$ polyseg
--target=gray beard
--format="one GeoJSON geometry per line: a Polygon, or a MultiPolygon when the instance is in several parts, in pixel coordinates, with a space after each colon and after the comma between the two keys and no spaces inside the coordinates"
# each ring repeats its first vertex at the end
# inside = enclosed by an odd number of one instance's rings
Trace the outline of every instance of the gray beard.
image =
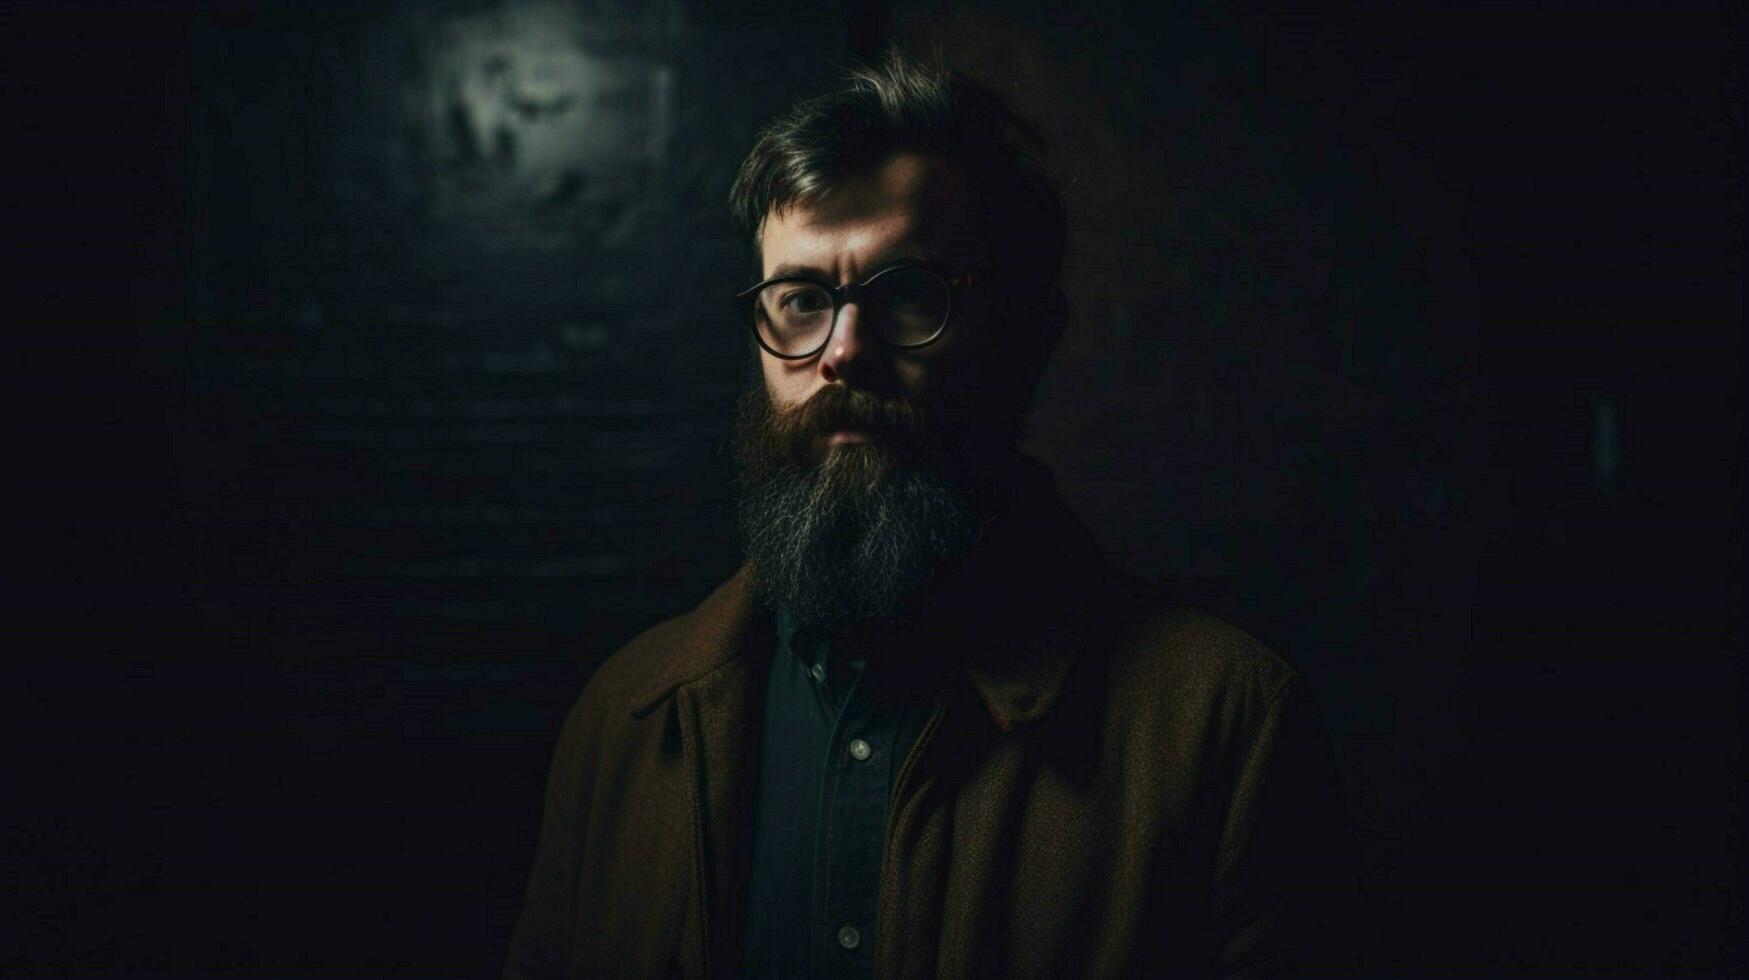
{"type": "Polygon", "coordinates": [[[899,619],[915,594],[950,560],[962,555],[980,536],[981,522],[969,494],[939,474],[896,463],[878,447],[853,444],[834,447],[817,465],[807,468],[779,466],[742,474],[739,521],[762,596],[816,629],[833,630],[867,620],[899,619]]]}

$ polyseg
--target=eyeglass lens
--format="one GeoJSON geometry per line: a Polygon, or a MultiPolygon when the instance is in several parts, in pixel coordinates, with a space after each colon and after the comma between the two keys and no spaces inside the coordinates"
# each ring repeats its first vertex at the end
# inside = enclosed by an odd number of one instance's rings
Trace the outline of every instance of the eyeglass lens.
{"type": "MultiPolygon", "coordinates": [[[[944,326],[950,307],[950,288],[940,275],[927,269],[896,269],[882,274],[867,283],[858,299],[862,320],[890,344],[913,347],[931,340],[944,326]]],[[[763,341],[781,354],[807,354],[823,345],[832,330],[836,311],[831,292],[818,284],[798,281],[773,282],[758,293],[755,300],[755,321],[763,341]]]]}

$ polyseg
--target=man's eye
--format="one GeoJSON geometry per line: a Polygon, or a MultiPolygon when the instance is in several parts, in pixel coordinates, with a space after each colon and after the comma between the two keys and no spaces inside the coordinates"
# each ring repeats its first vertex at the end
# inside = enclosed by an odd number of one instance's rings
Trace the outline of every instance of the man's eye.
{"type": "Polygon", "coordinates": [[[783,312],[795,315],[803,315],[821,312],[830,306],[829,299],[816,290],[798,290],[782,297],[779,306],[783,312]]]}

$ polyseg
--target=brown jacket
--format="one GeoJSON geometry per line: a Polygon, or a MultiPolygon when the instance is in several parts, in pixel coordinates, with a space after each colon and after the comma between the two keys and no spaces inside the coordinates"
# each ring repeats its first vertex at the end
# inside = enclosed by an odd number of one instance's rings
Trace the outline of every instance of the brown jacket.
{"type": "MultiPolygon", "coordinates": [[[[1297,673],[1250,637],[1217,619],[1160,602],[1148,588],[1108,570],[1053,494],[1023,515],[1015,514],[917,621],[924,625],[889,640],[896,646],[973,652],[948,660],[933,691],[933,714],[899,772],[889,810],[874,951],[877,975],[885,977],[1254,976],[1342,972],[1344,923],[1355,875],[1319,715],[1297,673]]],[[[745,567],[692,611],[644,632],[600,667],[565,722],[554,756],[535,865],[505,971],[508,978],[730,976],[737,966],[761,680],[774,643],[745,567]]]]}

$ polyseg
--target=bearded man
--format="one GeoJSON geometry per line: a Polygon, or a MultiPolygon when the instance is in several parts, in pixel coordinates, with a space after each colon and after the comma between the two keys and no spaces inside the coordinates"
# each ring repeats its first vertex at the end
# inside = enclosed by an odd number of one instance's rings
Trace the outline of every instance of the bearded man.
{"type": "Polygon", "coordinates": [[[1064,247],[1064,215],[1026,129],[988,92],[956,74],[893,55],[767,126],[740,171],[730,198],[758,256],[758,283],[739,295],[760,374],[738,409],[739,509],[748,563],[695,609],[641,634],[598,669],[565,723],[554,755],[537,856],[506,969],[507,977],[666,976],[867,977],[1258,976],[1327,971],[1343,960],[1341,918],[1355,879],[1324,736],[1304,683],[1290,667],[1234,627],[1174,604],[1106,565],[1042,467],[1013,448],[1031,391],[1066,320],[1057,280],[1064,247]]]}

